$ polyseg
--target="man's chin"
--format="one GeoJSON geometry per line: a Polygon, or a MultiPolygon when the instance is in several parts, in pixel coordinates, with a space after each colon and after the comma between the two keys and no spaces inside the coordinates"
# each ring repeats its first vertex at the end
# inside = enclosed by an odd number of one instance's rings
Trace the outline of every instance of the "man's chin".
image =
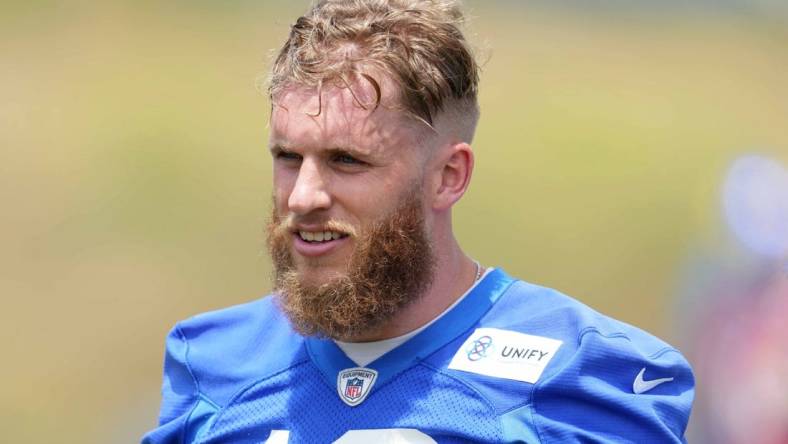
{"type": "Polygon", "coordinates": [[[298,264],[295,269],[295,276],[301,285],[307,287],[318,287],[335,281],[346,276],[346,270],[344,266],[314,265],[302,264],[298,264]]]}

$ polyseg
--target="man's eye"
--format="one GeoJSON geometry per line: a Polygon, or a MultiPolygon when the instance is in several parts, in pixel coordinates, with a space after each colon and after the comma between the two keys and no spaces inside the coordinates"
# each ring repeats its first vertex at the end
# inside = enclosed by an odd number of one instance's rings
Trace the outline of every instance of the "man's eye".
{"type": "Polygon", "coordinates": [[[285,160],[300,160],[301,158],[302,157],[298,154],[290,152],[281,151],[276,154],[276,158],[278,159],[285,160]]]}
{"type": "Polygon", "coordinates": [[[347,154],[341,154],[336,156],[334,160],[339,163],[344,164],[351,165],[362,164],[363,162],[347,154]]]}

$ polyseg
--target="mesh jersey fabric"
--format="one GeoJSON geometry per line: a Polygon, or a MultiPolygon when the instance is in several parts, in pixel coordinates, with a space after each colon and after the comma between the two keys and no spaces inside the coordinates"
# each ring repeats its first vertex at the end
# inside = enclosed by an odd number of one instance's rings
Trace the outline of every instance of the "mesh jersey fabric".
{"type": "Polygon", "coordinates": [[[413,429],[439,443],[470,442],[616,442],[659,443],[683,442],[694,394],[694,379],[689,364],[676,349],[643,331],[600,314],[558,291],[518,281],[497,268],[486,276],[458,306],[410,340],[366,366],[379,374],[366,399],[354,408],[342,402],[337,392],[337,376],[341,370],[355,366],[332,341],[302,337],[295,333],[269,297],[246,304],[193,317],[176,325],[168,335],[159,426],[143,437],[143,444],[184,443],[265,443],[275,430],[286,431],[286,443],[330,443],[356,430],[387,429],[413,429]],[[532,383],[448,368],[455,355],[465,356],[464,342],[479,328],[490,328],[560,340],[561,345],[536,382],[532,383]],[[632,387],[644,368],[649,379],[673,378],[638,394],[632,387]]]}
{"type": "Polygon", "coordinates": [[[274,424],[273,429],[290,430],[290,442],[318,443],[334,441],[351,429],[382,429],[395,428],[416,429],[441,442],[453,443],[474,442],[500,442],[502,436],[493,407],[463,383],[423,365],[417,365],[398,376],[394,383],[374,387],[375,395],[351,410],[339,398],[335,387],[327,387],[314,366],[304,364],[254,385],[234,399],[230,407],[218,416],[211,429],[199,443],[261,443],[270,432],[269,424],[274,424]]]}

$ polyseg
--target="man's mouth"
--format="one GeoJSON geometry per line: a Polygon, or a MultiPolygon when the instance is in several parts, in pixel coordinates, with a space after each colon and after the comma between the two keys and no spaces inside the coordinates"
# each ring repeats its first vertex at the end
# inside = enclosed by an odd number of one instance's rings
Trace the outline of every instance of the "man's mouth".
{"type": "Polygon", "coordinates": [[[303,240],[307,242],[314,243],[328,242],[348,237],[348,234],[336,231],[302,231],[298,231],[298,236],[303,240]]]}
{"type": "Polygon", "coordinates": [[[293,247],[298,254],[308,257],[320,257],[335,251],[350,240],[350,234],[341,231],[331,230],[316,231],[306,230],[299,230],[293,233],[294,240],[293,247]]]}

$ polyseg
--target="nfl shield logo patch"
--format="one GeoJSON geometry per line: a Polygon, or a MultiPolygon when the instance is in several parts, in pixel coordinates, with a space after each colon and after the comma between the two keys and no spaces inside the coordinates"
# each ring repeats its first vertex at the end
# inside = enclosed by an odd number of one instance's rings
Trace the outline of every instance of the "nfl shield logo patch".
{"type": "Polygon", "coordinates": [[[352,407],[360,404],[369,394],[378,374],[376,370],[360,367],[342,370],[339,374],[337,381],[337,388],[340,399],[348,405],[352,407]]]}

